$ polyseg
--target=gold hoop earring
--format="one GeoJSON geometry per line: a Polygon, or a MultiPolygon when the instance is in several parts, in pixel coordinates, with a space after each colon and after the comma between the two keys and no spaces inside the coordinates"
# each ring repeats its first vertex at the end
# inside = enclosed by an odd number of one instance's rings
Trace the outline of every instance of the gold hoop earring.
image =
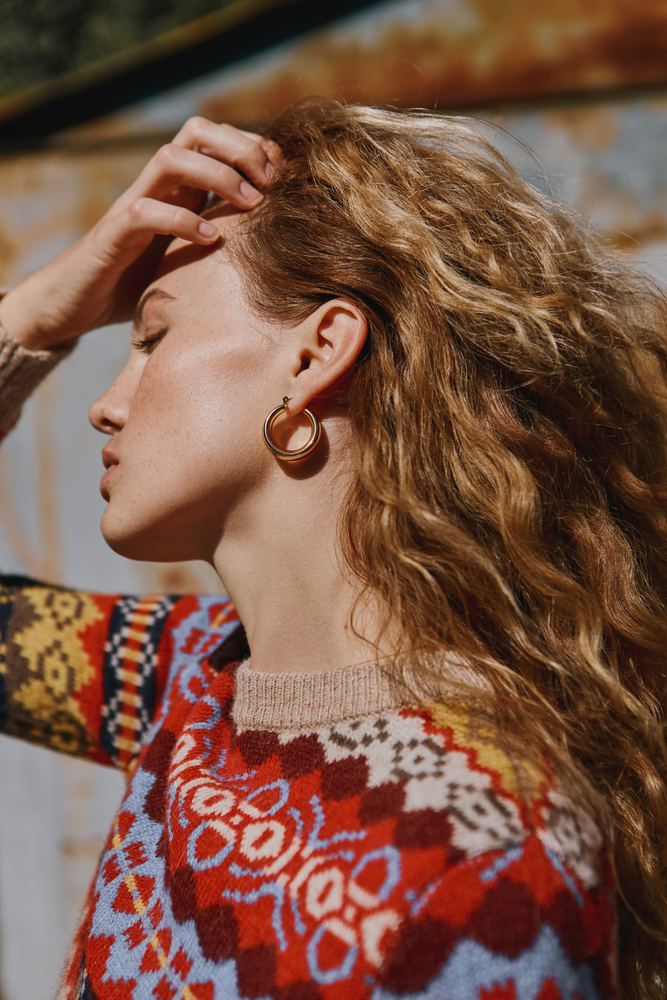
{"type": "Polygon", "coordinates": [[[321,426],[317,416],[308,409],[303,411],[310,420],[312,427],[311,435],[306,445],[296,451],[286,451],[279,448],[274,444],[271,438],[271,432],[273,425],[280,414],[285,411],[290,398],[285,396],[282,404],[273,409],[266,418],[263,430],[264,441],[268,449],[280,460],[289,462],[303,459],[312,453],[318,445],[321,434],[321,426]]]}

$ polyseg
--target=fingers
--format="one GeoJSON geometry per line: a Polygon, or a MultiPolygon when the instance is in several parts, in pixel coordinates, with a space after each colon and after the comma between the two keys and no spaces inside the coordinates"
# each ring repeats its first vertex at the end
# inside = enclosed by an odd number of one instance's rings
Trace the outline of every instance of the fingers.
{"type": "Polygon", "coordinates": [[[175,185],[194,187],[204,191],[212,191],[238,208],[246,210],[252,207],[260,201],[262,196],[259,190],[251,184],[233,167],[204,154],[170,143],[160,149],[147,166],[142,175],[145,196],[161,198],[167,197],[175,185]]]}
{"type": "Polygon", "coordinates": [[[201,118],[191,118],[183,127],[172,142],[160,148],[144,169],[137,180],[115,204],[114,211],[123,210],[138,197],[163,199],[187,204],[193,201],[185,192],[197,190],[206,192],[211,191],[241,210],[249,210],[261,200],[261,189],[268,184],[273,172],[282,159],[282,153],[276,143],[248,132],[244,132],[228,125],[218,125],[201,118]]]}
{"type": "Polygon", "coordinates": [[[273,168],[278,165],[282,157],[279,147],[273,142],[250,132],[243,131],[226,124],[217,124],[196,115],[188,120],[172,142],[177,145],[183,146],[229,165],[242,173],[255,185],[260,188],[269,182],[273,168]]]}
{"type": "MultiPolygon", "coordinates": [[[[248,210],[261,200],[261,193],[238,173],[234,168],[205,155],[171,143],[160,148],[146,166],[135,183],[116,204],[116,209],[123,209],[139,197],[162,199],[171,201],[178,200],[177,189],[197,189],[204,192],[212,191],[239,209],[248,210]]],[[[184,201],[192,201],[186,197],[184,201]]]]}
{"type": "Polygon", "coordinates": [[[147,246],[155,235],[167,235],[177,237],[201,245],[211,245],[220,237],[217,228],[196,214],[180,206],[176,206],[157,200],[144,197],[134,200],[125,210],[106,219],[104,225],[98,232],[100,245],[113,255],[128,253],[135,253],[147,246]]]}
{"type": "Polygon", "coordinates": [[[228,125],[219,125],[197,116],[188,120],[173,141],[160,148],[131,187],[117,200],[102,221],[105,233],[115,233],[114,238],[130,242],[115,243],[118,250],[141,245],[146,233],[171,235],[202,244],[214,242],[217,236],[196,214],[203,207],[206,193],[211,192],[240,210],[248,211],[262,200],[261,188],[266,187],[275,169],[282,161],[282,153],[275,142],[228,125]]]}

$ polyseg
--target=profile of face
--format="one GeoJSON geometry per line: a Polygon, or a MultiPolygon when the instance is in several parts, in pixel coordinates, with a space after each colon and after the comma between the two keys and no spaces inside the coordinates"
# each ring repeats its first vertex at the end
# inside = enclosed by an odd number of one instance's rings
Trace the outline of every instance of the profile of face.
{"type": "Polygon", "coordinates": [[[300,448],[308,438],[310,423],[301,411],[316,399],[325,412],[329,437],[342,433],[343,410],[326,393],[341,385],[367,335],[364,317],[349,303],[328,302],[305,321],[285,328],[262,317],[247,301],[239,267],[225,250],[227,240],[233,239],[242,215],[226,206],[208,215],[222,234],[219,243],[209,249],[174,239],[138,307],[129,361],[112,386],[89,409],[91,424],[112,438],[102,452],[106,470],[99,488],[108,504],[102,520],[102,534],[113,549],[126,557],[153,561],[212,560],[222,536],[236,521],[252,518],[253,508],[264,507],[281,483],[300,474],[276,461],[262,441],[262,427],[267,414],[287,395],[294,399],[294,418],[280,420],[275,431],[280,448],[300,448]]]}

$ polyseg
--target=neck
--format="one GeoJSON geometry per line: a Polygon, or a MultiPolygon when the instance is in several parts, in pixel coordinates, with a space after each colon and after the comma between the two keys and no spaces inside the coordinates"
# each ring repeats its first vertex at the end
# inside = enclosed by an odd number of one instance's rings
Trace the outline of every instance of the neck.
{"type": "MultiPolygon", "coordinates": [[[[358,591],[343,571],[337,536],[341,505],[349,480],[328,459],[322,468],[311,476],[276,466],[264,486],[226,517],[223,535],[214,555],[213,563],[242,620],[250,645],[252,670],[266,672],[311,672],[332,670],[376,659],[374,645],[356,636],[350,624],[350,614],[358,591]]],[[[376,635],[377,617],[367,612],[361,621],[366,635],[376,635]]]]}

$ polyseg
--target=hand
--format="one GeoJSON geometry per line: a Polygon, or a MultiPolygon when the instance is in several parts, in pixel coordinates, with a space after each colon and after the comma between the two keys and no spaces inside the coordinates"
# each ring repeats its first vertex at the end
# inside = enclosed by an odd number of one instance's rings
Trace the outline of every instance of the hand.
{"type": "Polygon", "coordinates": [[[129,319],[143,290],[151,280],[156,264],[173,236],[204,246],[215,243],[219,231],[199,216],[209,190],[241,210],[248,210],[258,203],[281,154],[276,144],[251,133],[196,117],[188,120],[173,141],[158,150],[132,185],[85,236],[40,271],[36,272],[0,300],[0,324],[14,340],[34,350],[66,345],[85,332],[104,325],[129,319]]]}

